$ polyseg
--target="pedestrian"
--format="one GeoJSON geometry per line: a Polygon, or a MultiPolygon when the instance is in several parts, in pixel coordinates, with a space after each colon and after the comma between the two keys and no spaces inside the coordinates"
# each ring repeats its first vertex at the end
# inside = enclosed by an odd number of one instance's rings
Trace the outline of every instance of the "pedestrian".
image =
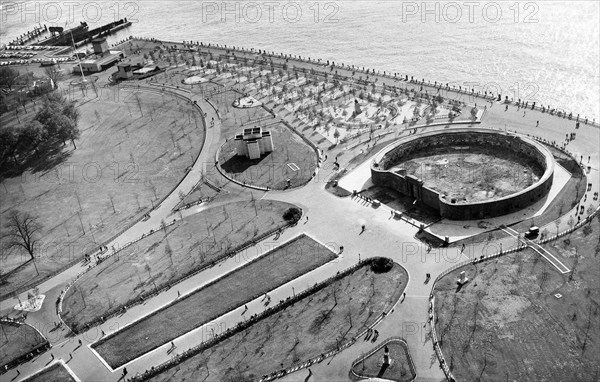
{"type": "Polygon", "coordinates": [[[526,113],[526,111],[524,111],[523,117],[525,117],[526,113]]]}
{"type": "Polygon", "coordinates": [[[461,251],[459,252],[463,253],[465,249],[465,245],[463,242],[461,249],[461,251]]]}
{"type": "Polygon", "coordinates": [[[79,346],[82,346],[82,341],[80,338],[78,341],[79,346]]]}
{"type": "Polygon", "coordinates": [[[536,127],[539,127],[539,120],[537,120],[536,125],[536,127]]]}
{"type": "Polygon", "coordinates": [[[361,228],[361,230],[360,234],[361,234],[365,231],[366,227],[364,223],[361,228]]]}
{"type": "Polygon", "coordinates": [[[406,296],[406,295],[405,291],[402,296],[401,303],[403,302],[406,296]]]}
{"type": "Polygon", "coordinates": [[[179,289],[178,291],[177,294],[178,292],[178,297],[182,296],[181,295],[179,289]]]}
{"type": "Polygon", "coordinates": [[[126,376],[127,374],[128,373],[126,368],[124,368],[123,371],[123,376],[126,376]]]}
{"type": "Polygon", "coordinates": [[[51,360],[54,360],[55,357],[53,353],[51,353],[51,360]]]}
{"type": "Polygon", "coordinates": [[[69,356],[69,361],[73,359],[72,353],[69,354],[70,358],[69,356]]]}
{"type": "Polygon", "coordinates": [[[105,332],[101,329],[101,332],[103,338],[105,336],[105,332]]]}

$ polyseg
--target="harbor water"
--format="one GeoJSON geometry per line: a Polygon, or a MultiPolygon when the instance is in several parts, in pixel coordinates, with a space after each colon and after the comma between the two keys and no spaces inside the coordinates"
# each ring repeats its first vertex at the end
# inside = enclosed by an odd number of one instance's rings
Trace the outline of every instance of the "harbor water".
{"type": "Polygon", "coordinates": [[[515,100],[519,99],[573,112],[597,121],[600,114],[600,45],[599,40],[600,10],[598,1],[556,2],[516,2],[511,1],[447,2],[346,0],[338,1],[256,1],[87,1],[73,2],[29,1],[18,3],[3,2],[0,39],[3,45],[38,25],[72,27],[85,20],[92,28],[125,17],[134,24],[110,37],[108,41],[115,43],[131,35],[177,41],[189,40],[259,49],[350,64],[469,88],[475,87],[501,93],[515,100]]]}

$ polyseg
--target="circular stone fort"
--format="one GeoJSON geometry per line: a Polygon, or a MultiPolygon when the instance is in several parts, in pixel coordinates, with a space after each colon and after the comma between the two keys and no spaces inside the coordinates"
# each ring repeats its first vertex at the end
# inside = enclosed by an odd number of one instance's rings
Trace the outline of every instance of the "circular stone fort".
{"type": "Polygon", "coordinates": [[[554,166],[552,154],[540,143],[525,137],[487,129],[468,128],[449,131],[435,131],[406,137],[389,145],[376,155],[371,164],[372,181],[376,185],[391,188],[438,211],[441,217],[456,220],[469,220],[495,217],[515,212],[533,204],[547,195],[552,185],[554,166]]]}

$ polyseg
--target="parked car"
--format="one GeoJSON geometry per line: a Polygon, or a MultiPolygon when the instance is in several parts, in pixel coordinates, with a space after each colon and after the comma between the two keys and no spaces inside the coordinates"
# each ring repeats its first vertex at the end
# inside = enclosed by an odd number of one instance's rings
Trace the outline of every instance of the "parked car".
{"type": "Polygon", "coordinates": [[[532,239],[536,238],[539,234],[539,227],[535,226],[533,226],[529,228],[529,230],[525,233],[525,237],[528,239],[532,239]]]}

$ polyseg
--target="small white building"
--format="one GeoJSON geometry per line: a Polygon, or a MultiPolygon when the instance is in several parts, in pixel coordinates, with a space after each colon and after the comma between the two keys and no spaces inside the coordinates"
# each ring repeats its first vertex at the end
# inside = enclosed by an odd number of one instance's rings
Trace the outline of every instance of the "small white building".
{"type": "Polygon", "coordinates": [[[236,154],[239,156],[245,156],[251,159],[259,159],[263,154],[274,151],[274,149],[271,132],[267,131],[262,131],[262,127],[256,127],[244,129],[242,134],[236,135],[234,139],[236,142],[236,154]]]}
{"type": "Polygon", "coordinates": [[[86,73],[95,73],[103,71],[119,62],[126,55],[121,51],[110,51],[105,38],[97,38],[92,40],[94,56],[82,61],[73,67],[73,72],[77,74],[80,70],[86,73]]]}

